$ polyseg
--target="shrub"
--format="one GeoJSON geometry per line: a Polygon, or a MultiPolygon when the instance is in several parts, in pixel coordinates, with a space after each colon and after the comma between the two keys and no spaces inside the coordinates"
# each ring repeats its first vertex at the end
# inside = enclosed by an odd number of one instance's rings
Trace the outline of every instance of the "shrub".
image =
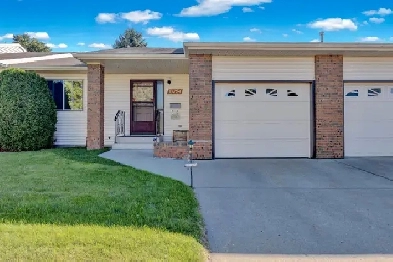
{"type": "Polygon", "coordinates": [[[32,151],[52,147],[55,128],[57,121],[57,113],[53,99],[45,79],[34,72],[25,71],[20,69],[7,69],[0,72],[0,151],[25,151],[30,150],[32,151]]]}

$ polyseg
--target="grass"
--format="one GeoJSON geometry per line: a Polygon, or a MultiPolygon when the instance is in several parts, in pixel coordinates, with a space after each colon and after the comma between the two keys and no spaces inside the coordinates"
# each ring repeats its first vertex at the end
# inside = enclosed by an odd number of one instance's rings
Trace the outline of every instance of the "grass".
{"type": "Polygon", "coordinates": [[[97,156],[103,151],[87,151],[83,149],[55,149],[35,152],[0,153],[0,255],[0,260],[78,261],[95,260],[125,261],[129,260],[148,261],[164,260],[177,261],[203,261],[205,257],[204,247],[200,244],[202,223],[198,208],[198,204],[191,189],[183,183],[124,166],[97,156]]]}

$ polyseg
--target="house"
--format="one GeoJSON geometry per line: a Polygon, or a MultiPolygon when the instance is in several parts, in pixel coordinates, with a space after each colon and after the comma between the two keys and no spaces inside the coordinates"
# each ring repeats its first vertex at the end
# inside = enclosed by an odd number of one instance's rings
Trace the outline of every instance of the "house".
{"type": "Polygon", "coordinates": [[[25,48],[24,48],[18,43],[0,43],[0,54],[5,53],[16,53],[27,52],[25,48]]]}
{"type": "Polygon", "coordinates": [[[98,149],[108,145],[117,148],[154,149],[155,156],[180,158],[187,154],[187,139],[195,140],[194,153],[195,159],[274,157],[335,158],[361,156],[393,156],[393,71],[393,44],[353,43],[210,43],[184,43],[184,48],[129,48],[80,53],[46,53],[0,54],[0,63],[4,67],[17,67],[35,71],[46,78],[58,108],[58,120],[55,144],[59,146],[86,146],[90,149],[98,149]]]}

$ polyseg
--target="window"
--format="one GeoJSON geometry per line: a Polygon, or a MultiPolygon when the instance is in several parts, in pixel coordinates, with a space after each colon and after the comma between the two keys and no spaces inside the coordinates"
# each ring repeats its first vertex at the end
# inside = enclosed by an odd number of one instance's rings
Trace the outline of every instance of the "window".
{"type": "Polygon", "coordinates": [[[83,80],[47,80],[48,87],[52,95],[58,110],[83,110],[83,80]]]}
{"type": "Polygon", "coordinates": [[[297,93],[292,91],[293,90],[287,90],[287,96],[293,96],[297,97],[299,95],[297,93]]]}
{"type": "Polygon", "coordinates": [[[247,88],[249,89],[245,89],[245,96],[252,96],[256,95],[256,89],[254,88],[247,88]]]}
{"type": "Polygon", "coordinates": [[[229,97],[235,97],[235,90],[231,90],[230,92],[226,93],[226,95],[224,96],[229,97]]]}
{"type": "Polygon", "coordinates": [[[353,90],[349,92],[346,94],[346,96],[351,97],[357,97],[359,92],[359,90],[353,90]]]}
{"type": "Polygon", "coordinates": [[[371,88],[369,89],[368,90],[368,96],[379,96],[377,95],[381,94],[381,88],[371,88]]]}
{"type": "Polygon", "coordinates": [[[266,89],[266,94],[272,96],[277,96],[277,89],[266,89]]]}

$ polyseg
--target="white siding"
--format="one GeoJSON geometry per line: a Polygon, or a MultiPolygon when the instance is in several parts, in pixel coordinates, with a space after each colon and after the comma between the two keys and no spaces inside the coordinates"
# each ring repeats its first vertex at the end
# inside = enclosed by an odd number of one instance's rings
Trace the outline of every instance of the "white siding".
{"type": "Polygon", "coordinates": [[[344,57],[344,63],[343,67],[344,75],[344,80],[392,80],[393,78],[392,71],[393,73],[393,57],[344,57]]]}
{"type": "Polygon", "coordinates": [[[162,74],[105,74],[105,145],[111,145],[114,141],[114,131],[115,127],[114,118],[117,110],[124,110],[126,113],[126,135],[130,135],[130,80],[164,80],[164,139],[168,141],[172,140],[173,130],[188,130],[189,124],[189,78],[187,74],[176,74],[172,75],[162,74]],[[171,114],[170,103],[181,103],[182,105],[181,109],[179,109],[180,119],[178,120],[171,120],[171,114]],[[167,95],[168,89],[183,89],[182,95],[167,95]],[[173,82],[169,85],[166,83],[169,79],[173,82]]]}
{"type": "Polygon", "coordinates": [[[212,63],[213,73],[213,80],[315,80],[315,61],[314,57],[239,57],[213,56],[212,63]]]}
{"type": "Polygon", "coordinates": [[[55,138],[56,140],[54,144],[58,146],[86,146],[87,126],[87,74],[65,74],[57,73],[59,74],[38,73],[47,79],[72,80],[83,80],[83,111],[58,111],[58,121],[56,126],[57,130],[55,133],[55,138]]]}

